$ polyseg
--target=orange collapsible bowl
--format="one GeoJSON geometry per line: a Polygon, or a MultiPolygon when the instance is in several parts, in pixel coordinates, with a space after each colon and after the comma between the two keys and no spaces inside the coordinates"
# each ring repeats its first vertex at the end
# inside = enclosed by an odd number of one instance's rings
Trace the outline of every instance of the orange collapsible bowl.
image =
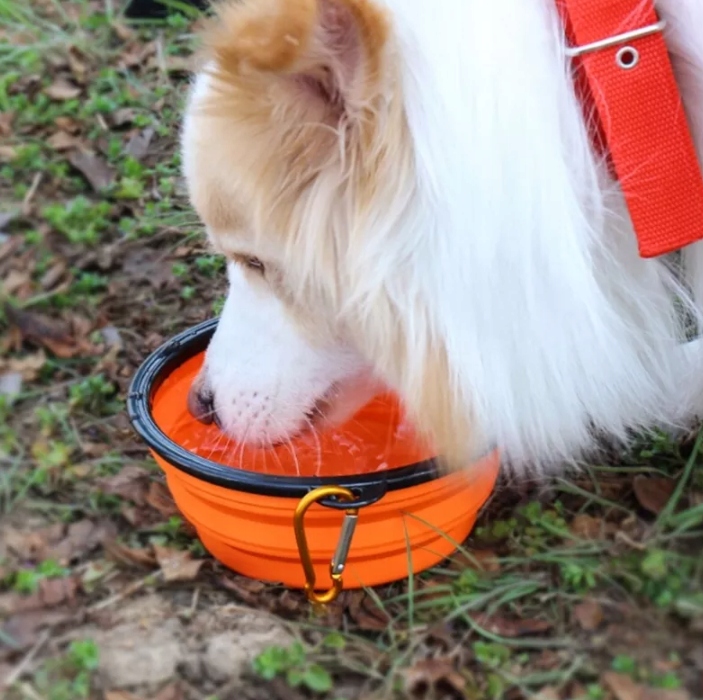
{"type": "Polygon", "coordinates": [[[429,568],[451,554],[469,533],[479,510],[492,492],[499,468],[498,453],[492,453],[463,470],[446,474],[440,471],[430,451],[422,446],[403,419],[403,412],[396,399],[389,395],[376,397],[343,426],[318,433],[303,434],[290,443],[265,450],[234,445],[214,425],[204,426],[187,414],[187,393],[201,366],[205,350],[218,322],[215,318],[178,335],[147,358],[134,377],[128,399],[128,413],[136,431],[146,443],[166,475],[168,486],[181,513],[194,526],[205,548],[224,565],[246,576],[308,590],[337,589],[354,588],[388,583],[429,568]]]}

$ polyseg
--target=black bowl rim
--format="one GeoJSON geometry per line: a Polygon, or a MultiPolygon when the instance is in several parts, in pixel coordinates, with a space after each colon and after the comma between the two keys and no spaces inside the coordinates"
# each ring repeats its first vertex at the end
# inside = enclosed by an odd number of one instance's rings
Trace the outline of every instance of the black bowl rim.
{"type": "MultiPolygon", "coordinates": [[[[250,472],[222,465],[193,454],[173,441],[159,428],[151,413],[151,399],[163,380],[179,365],[206,348],[216,328],[219,318],[212,318],[181,332],[152,352],[139,367],[131,382],[127,399],[127,410],[130,421],[136,433],[155,453],[179,470],[202,481],[229,489],[268,496],[300,498],[313,489],[326,485],[336,485],[348,488],[355,494],[357,506],[366,505],[380,499],[386,492],[407,488],[437,479],[441,474],[436,460],[432,459],[382,472],[357,476],[321,477],[288,477],[250,472]]],[[[328,499],[324,504],[338,508],[348,507],[349,503],[328,499]]]]}

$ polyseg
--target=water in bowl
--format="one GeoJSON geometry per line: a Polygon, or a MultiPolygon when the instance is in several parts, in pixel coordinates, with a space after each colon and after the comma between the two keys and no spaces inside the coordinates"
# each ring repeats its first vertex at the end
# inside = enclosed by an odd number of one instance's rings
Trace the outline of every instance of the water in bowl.
{"type": "Polygon", "coordinates": [[[378,396],[363,408],[345,424],[337,428],[304,433],[286,442],[271,448],[257,448],[239,444],[220,431],[214,424],[204,425],[193,418],[187,410],[188,391],[202,364],[204,354],[199,354],[182,364],[167,377],[152,397],[152,414],[159,427],[171,440],[198,456],[234,468],[280,476],[347,476],[364,474],[411,465],[430,458],[432,453],[422,444],[405,418],[401,407],[395,398],[389,395],[378,396]]]}

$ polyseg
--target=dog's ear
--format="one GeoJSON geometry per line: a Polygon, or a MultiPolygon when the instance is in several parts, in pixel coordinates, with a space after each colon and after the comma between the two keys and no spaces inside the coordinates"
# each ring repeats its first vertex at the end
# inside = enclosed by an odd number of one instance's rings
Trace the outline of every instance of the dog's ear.
{"type": "Polygon", "coordinates": [[[301,112],[319,121],[331,122],[344,117],[350,118],[364,109],[380,89],[380,79],[389,26],[385,12],[371,0],[226,0],[216,7],[215,20],[205,36],[205,45],[215,64],[215,69],[227,82],[243,91],[250,90],[261,100],[294,102],[301,112]]]}

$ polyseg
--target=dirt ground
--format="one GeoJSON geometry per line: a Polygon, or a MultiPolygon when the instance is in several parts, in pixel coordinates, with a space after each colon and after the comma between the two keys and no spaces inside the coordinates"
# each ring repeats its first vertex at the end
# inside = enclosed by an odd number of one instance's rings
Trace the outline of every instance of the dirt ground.
{"type": "Polygon", "coordinates": [[[569,478],[518,486],[502,481],[461,553],[414,580],[370,591],[346,592],[325,611],[314,611],[299,592],[245,579],[210,558],[175,508],[161,474],[126,419],[124,400],[130,378],[145,356],[173,334],[217,313],[224,286],[223,261],[207,249],[198,223],[185,199],[176,142],[197,18],[177,14],[159,23],[126,24],[109,1],[0,0],[0,685],[7,700],[259,700],[411,698],[484,699],[678,700],[703,698],[703,475],[697,434],[675,443],[660,435],[643,436],[627,454],[618,454],[569,478]]]}

